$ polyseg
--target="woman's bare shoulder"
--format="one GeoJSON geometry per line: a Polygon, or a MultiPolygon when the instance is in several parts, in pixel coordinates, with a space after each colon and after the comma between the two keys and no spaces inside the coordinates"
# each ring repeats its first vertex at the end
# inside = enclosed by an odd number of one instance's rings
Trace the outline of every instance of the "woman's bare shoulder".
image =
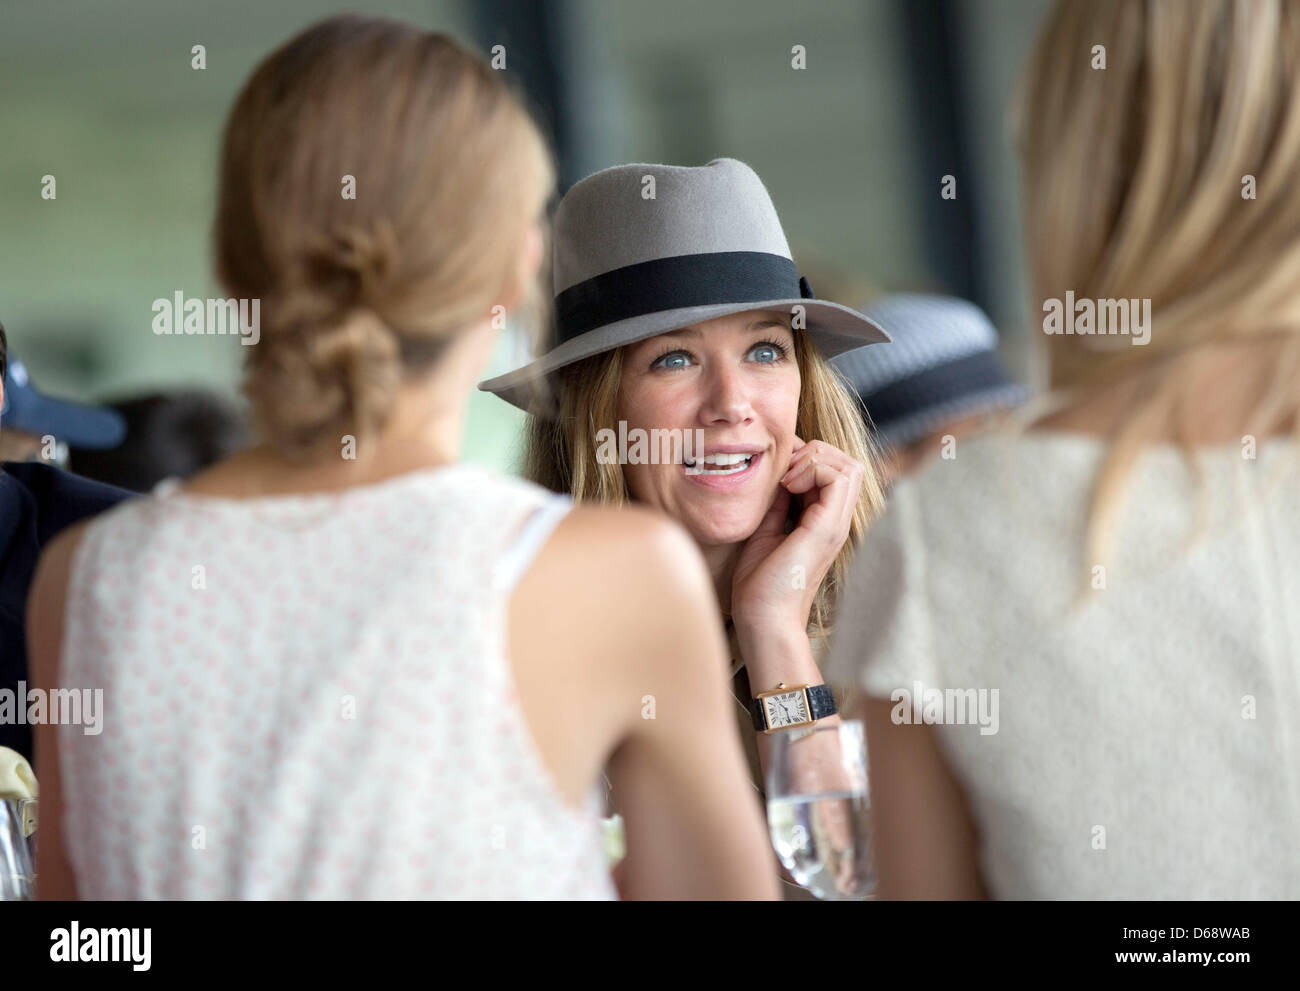
{"type": "Polygon", "coordinates": [[[535,570],[541,574],[552,570],[557,578],[564,574],[598,598],[628,599],[634,591],[652,595],[669,584],[677,586],[697,576],[702,566],[698,550],[682,526],[659,513],[639,506],[579,506],[572,510],[558,526],[536,561],[535,570]]]}
{"type": "Polygon", "coordinates": [[[639,701],[649,692],[670,708],[677,692],[694,691],[712,656],[719,671],[726,656],[715,598],[700,552],[682,527],[665,517],[640,508],[577,507],[560,521],[516,586],[510,604],[510,649],[522,706],[549,762],[561,779],[589,780],[591,754],[605,756],[637,727],[644,728],[639,701]],[[561,685],[569,705],[563,710],[587,713],[582,726],[556,722],[556,706],[536,703],[536,699],[552,699],[561,685]]]}
{"type": "Polygon", "coordinates": [[[666,616],[685,622],[697,612],[716,608],[716,601],[702,556],[683,527],[663,515],[641,507],[578,506],[559,523],[516,589],[511,612],[537,630],[543,630],[572,643],[575,630],[596,656],[612,650],[630,661],[638,654],[652,655],[671,635],[675,622],[665,622],[666,616]]]}

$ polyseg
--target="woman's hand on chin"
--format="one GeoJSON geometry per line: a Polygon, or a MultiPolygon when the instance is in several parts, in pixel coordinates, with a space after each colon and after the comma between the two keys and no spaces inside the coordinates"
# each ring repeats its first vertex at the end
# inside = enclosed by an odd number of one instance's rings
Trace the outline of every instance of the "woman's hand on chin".
{"type": "Polygon", "coordinates": [[[805,443],[796,437],[788,470],[767,513],[742,550],[733,575],[731,611],[740,641],[751,639],[806,633],[809,613],[821,583],[847,539],[864,476],[864,466],[840,450],[820,440],[805,443]],[[789,535],[783,531],[792,494],[803,495],[803,509],[796,527],[789,535]]]}

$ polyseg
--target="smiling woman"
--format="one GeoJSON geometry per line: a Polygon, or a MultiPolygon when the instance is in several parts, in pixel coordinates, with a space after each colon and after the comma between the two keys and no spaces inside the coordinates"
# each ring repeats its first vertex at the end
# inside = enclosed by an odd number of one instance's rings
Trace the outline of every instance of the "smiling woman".
{"type": "MultiPolygon", "coordinates": [[[[570,493],[578,501],[606,503],[648,502],[683,522],[702,547],[717,547],[750,538],[779,495],[778,487],[807,438],[844,453],[864,467],[859,497],[853,505],[848,535],[820,585],[809,584],[814,591],[806,628],[819,640],[829,634],[832,603],[855,544],[883,503],[872,444],[840,379],[804,333],[790,329],[788,316],[779,331],[767,321],[756,327],[745,322],[743,314],[706,321],[686,329],[697,335],[694,353],[688,346],[665,346],[681,337],[674,332],[593,356],[561,369],[556,375],[557,414],[529,417],[524,476],[553,490],[570,493]],[[632,436],[635,430],[702,432],[706,464],[734,454],[751,456],[747,471],[690,475],[682,462],[628,458],[615,465],[599,455],[599,437],[606,431],[632,436]],[[723,387],[742,390],[741,402],[751,407],[727,433],[728,412],[712,415],[700,407],[729,400],[698,396],[699,390],[720,379],[723,387]],[[692,489],[675,484],[680,481],[715,491],[721,482],[724,490],[742,490],[744,502],[691,499],[692,489]],[[773,339],[785,353],[774,354],[773,339]]],[[[779,518],[792,525],[812,503],[812,493],[798,493],[802,497],[779,518]]],[[[720,609],[731,619],[735,609],[719,586],[720,609]]],[[[805,470],[818,456],[809,451],[802,458],[805,470]]],[[[800,572],[787,575],[793,588],[800,572]]]]}
{"type": "MultiPolygon", "coordinates": [[[[554,222],[557,344],[535,363],[480,385],[531,412],[524,470],[528,479],[587,503],[640,504],[660,511],[684,526],[705,556],[731,643],[733,695],[755,787],[762,793],[769,727],[751,700],[766,689],[821,685],[818,658],[824,652],[833,604],[856,544],[883,502],[870,443],[853,400],[825,358],[889,337],[871,321],[847,307],[815,298],[806,279],[799,278],[769,194],[751,168],[722,158],[698,169],[636,164],[604,170],[575,185],[560,204],[554,222]],[[599,437],[614,432],[696,432],[704,443],[688,457],[612,461],[599,455],[599,437]],[[645,176],[654,177],[654,198],[642,198],[645,176]]],[[[834,702],[801,722],[834,725],[834,702]]]]}
{"type": "MultiPolygon", "coordinates": [[[[712,443],[706,448],[702,442],[697,448],[695,458],[685,458],[686,474],[692,476],[697,483],[711,488],[734,489],[751,478],[750,470],[763,458],[764,449],[761,445],[712,443]],[[746,474],[745,479],[738,479],[733,483],[718,483],[717,478],[746,474]]],[[[699,328],[686,328],[643,343],[656,346],[662,354],[648,364],[652,373],[683,371],[699,365],[698,357],[686,347],[674,347],[674,338],[701,343],[705,338],[704,332],[699,328]]],[[[745,360],[775,369],[788,360],[793,344],[775,341],[768,337],[749,348],[745,360]],[[762,358],[754,358],[755,353],[762,354],[762,358]]],[[[719,318],[715,323],[734,321],[749,334],[768,328],[782,328],[788,338],[790,322],[777,314],[748,322],[746,327],[742,322],[744,314],[733,318],[719,318]]],[[[702,428],[695,428],[702,441],[702,428]]]]}
{"type": "MultiPolygon", "coordinates": [[[[616,403],[617,417],[633,426],[665,425],[701,429],[705,434],[705,472],[687,476],[680,466],[628,465],[625,474],[631,499],[655,506],[684,524],[702,547],[712,549],[750,538],[769,508],[794,451],[801,383],[789,317],[769,311],[756,318],[752,313],[732,314],[627,346],[627,357],[616,403]]],[[[730,615],[732,604],[720,595],[722,609],[730,615]]]]}

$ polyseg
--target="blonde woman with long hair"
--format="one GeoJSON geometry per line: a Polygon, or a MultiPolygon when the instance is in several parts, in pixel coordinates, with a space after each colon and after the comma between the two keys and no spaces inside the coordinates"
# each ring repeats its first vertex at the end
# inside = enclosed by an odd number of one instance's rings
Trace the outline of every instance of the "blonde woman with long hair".
{"type": "Polygon", "coordinates": [[[767,898],[777,893],[761,811],[748,790],[741,747],[728,732],[724,640],[716,614],[700,603],[709,581],[698,552],[679,528],[649,513],[578,507],[540,488],[458,462],[467,399],[495,340],[495,314],[530,294],[543,251],[542,220],[553,168],[537,129],[501,76],[448,37],[385,20],[339,16],[287,41],[258,67],[237,100],[224,134],[215,238],[218,273],[231,296],[262,298],[261,341],[248,349],[245,386],[264,435],[261,443],[171,490],[132,502],[59,539],[43,557],[29,612],[37,684],[104,688],[103,735],[87,736],[77,726],[39,727],[36,746],[43,807],[38,888],[42,898],[310,898],[597,899],[615,896],[597,822],[605,766],[627,791],[631,888],[651,898],[767,898]],[[658,720],[639,717],[643,694],[659,698],[658,720]],[[355,178],[355,199],[339,195],[344,176],[355,178]]]}
{"type": "Polygon", "coordinates": [[[881,893],[886,897],[1244,899],[1300,896],[1300,494],[1296,457],[1300,399],[1300,9],[1282,0],[1090,0],[1058,4],[1047,20],[1023,82],[1018,122],[1033,313],[1042,317],[1053,386],[1052,408],[1022,429],[974,441],[896,489],[850,580],[831,668],[865,688],[881,893]]]}
{"type": "MultiPolygon", "coordinates": [[[[575,185],[559,204],[554,221],[555,344],[536,362],[479,386],[531,411],[525,458],[525,477],[587,505],[638,505],[655,509],[682,524],[700,548],[711,572],[716,606],[729,625],[734,697],[755,786],[761,793],[771,731],[789,724],[835,725],[837,701],[818,668],[830,629],[831,608],[854,547],[883,501],[865,428],[850,392],[825,359],[888,336],[866,317],[840,304],[816,298],[807,279],[800,279],[769,195],[753,169],[730,158],[699,167],[632,164],[604,170],[575,185]]],[[[628,801],[615,785],[616,804],[628,801]]]]}

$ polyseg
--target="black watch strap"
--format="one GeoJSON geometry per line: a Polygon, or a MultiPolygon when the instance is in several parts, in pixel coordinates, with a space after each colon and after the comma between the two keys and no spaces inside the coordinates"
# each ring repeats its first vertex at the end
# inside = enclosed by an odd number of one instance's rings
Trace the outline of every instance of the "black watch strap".
{"type": "MultiPolygon", "coordinates": [[[[810,718],[815,721],[835,714],[837,709],[832,689],[827,685],[821,684],[807,687],[810,718]]],[[[763,700],[755,698],[751,701],[749,708],[755,730],[763,731],[768,728],[763,700]]]]}
{"type": "Polygon", "coordinates": [[[813,721],[836,714],[837,708],[832,690],[828,685],[822,684],[808,687],[808,692],[810,715],[813,721]]]}

